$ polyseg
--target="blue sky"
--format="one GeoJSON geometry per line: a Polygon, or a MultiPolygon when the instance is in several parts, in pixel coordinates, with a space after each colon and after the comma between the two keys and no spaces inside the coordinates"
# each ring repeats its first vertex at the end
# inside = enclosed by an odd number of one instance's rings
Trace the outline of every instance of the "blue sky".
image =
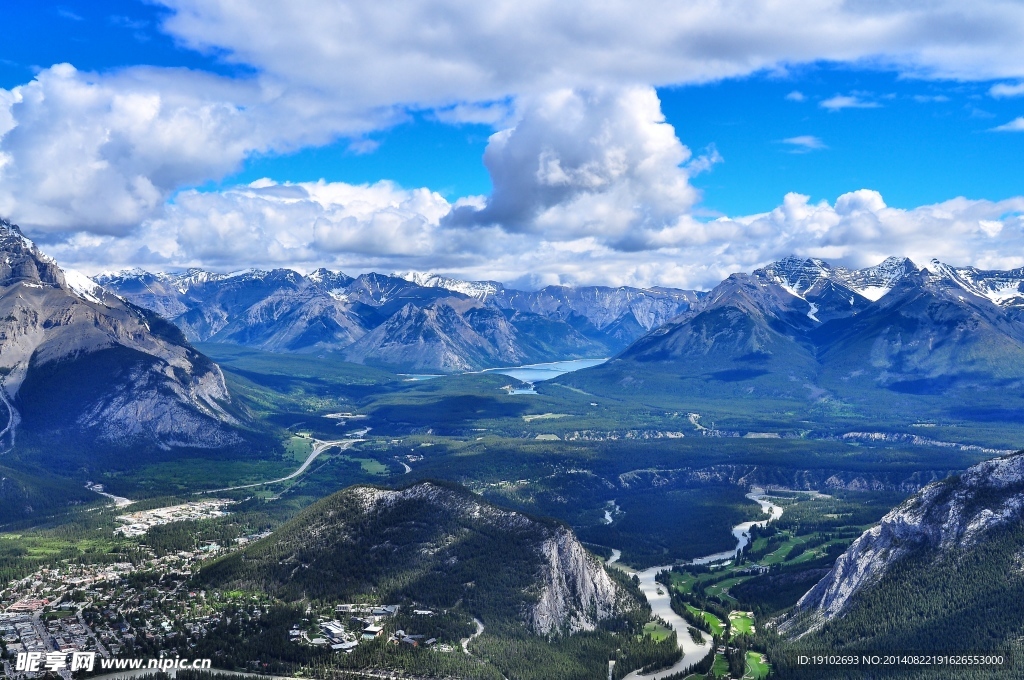
{"type": "Polygon", "coordinates": [[[290,14],[267,3],[243,17],[231,17],[231,2],[186,0],[39,3],[17,0],[4,5],[5,42],[0,49],[0,87],[10,92],[12,126],[0,140],[9,185],[24,188],[0,199],[0,209],[64,257],[83,267],[277,264],[307,268],[323,263],[359,269],[407,266],[536,283],[604,277],[610,282],[702,284],[733,268],[749,268],[789,249],[852,263],[889,253],[923,257],[928,232],[974,220],[976,246],[958,249],[953,235],[935,254],[956,253],[987,266],[1014,266],[1003,238],[1016,244],[1024,163],[1024,100],[1022,55],[999,45],[1001,32],[1021,16],[995,2],[959,19],[949,6],[869,17],[892,25],[858,32],[856,17],[810,15],[806,22],[822,36],[820,44],[794,50],[792,29],[769,9],[746,25],[725,15],[677,16],[678,34],[649,49],[643,36],[603,25],[612,39],[571,45],[530,67],[537,21],[552,32],[547,43],[578,39],[556,10],[501,27],[507,43],[472,39],[451,54],[420,32],[423,22],[451,8],[445,0],[416,0],[421,22],[404,26],[355,5],[343,26],[367,37],[365,44],[320,48],[331,12],[310,0],[290,14]],[[767,233],[748,216],[782,209],[790,192],[837,213],[839,196],[862,190],[877,192],[883,201],[859,197],[858,217],[792,210],[767,233]],[[964,35],[899,37],[923,21],[964,23],[964,35]],[[697,19],[715,26],[717,44],[676,50],[697,19]],[[493,263],[514,249],[545,257],[525,279],[514,261],[493,263]],[[302,193],[301,210],[269,186],[243,187],[263,177],[302,193]],[[763,41],[765,47],[730,46],[732,23],[763,41]],[[407,35],[423,41],[407,61],[394,54],[407,35]],[[552,154],[557,158],[555,180],[531,180],[552,154]],[[258,253],[239,244],[255,236],[276,245],[258,253]],[[508,143],[487,145],[497,130],[514,131],[508,143]],[[955,209],[931,207],[960,197],[971,200],[955,209]],[[616,152],[629,159],[621,172],[610,160],[616,152]],[[594,64],[620,50],[630,59],[594,64]],[[67,173],[59,182],[41,157],[67,173]],[[518,70],[506,60],[517,53],[525,64],[518,70]],[[561,121],[578,114],[582,122],[566,128],[561,121]],[[676,134],[666,141],[661,116],[676,134]],[[909,241],[907,222],[922,233],[909,241]],[[359,195],[350,185],[376,187],[359,195]],[[609,136],[596,150],[595,135],[609,136]]]}

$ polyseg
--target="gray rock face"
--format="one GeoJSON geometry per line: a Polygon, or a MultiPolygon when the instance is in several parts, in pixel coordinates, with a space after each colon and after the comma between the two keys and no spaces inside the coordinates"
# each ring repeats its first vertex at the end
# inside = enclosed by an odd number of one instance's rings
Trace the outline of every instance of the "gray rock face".
{"type": "Polygon", "coordinates": [[[541,551],[545,558],[542,569],[542,588],[538,602],[529,613],[531,627],[536,633],[547,634],[562,632],[571,633],[594,630],[598,622],[616,614],[621,606],[619,589],[595,557],[587,552],[568,529],[561,529],[543,543],[541,551]]]}
{"type": "Polygon", "coordinates": [[[88,431],[99,440],[124,444],[147,440],[165,448],[184,445],[215,449],[238,438],[227,426],[235,421],[223,408],[231,400],[219,368],[186,343],[179,332],[158,318],[127,303],[100,288],[68,284],[85,278],[75,272],[65,272],[9,223],[0,221],[0,372],[4,401],[12,410],[12,426],[3,434],[11,444],[19,422],[60,422],[61,431],[88,431]],[[106,370],[90,374],[89,366],[114,353],[125,359],[121,376],[106,370]],[[67,411],[45,414],[48,397],[67,411]],[[61,383],[70,376],[77,376],[88,385],[61,383]]]}
{"type": "Polygon", "coordinates": [[[517,365],[526,358],[526,354],[520,347],[517,334],[504,317],[499,314],[490,314],[488,319],[476,319],[477,323],[472,323],[473,317],[460,313],[450,304],[441,302],[422,308],[409,304],[344,351],[345,358],[355,362],[404,366],[414,370],[439,370],[447,372],[468,371],[482,365],[517,365]]]}
{"type": "Polygon", "coordinates": [[[414,272],[388,276],[371,272],[354,278],[321,268],[306,276],[284,269],[221,274],[192,270],[179,274],[156,274],[135,270],[97,277],[97,282],[133,303],[160,313],[177,325],[192,342],[228,342],[276,352],[344,351],[352,361],[391,365],[402,369],[451,372],[573,358],[613,355],[646,332],[689,310],[702,296],[696,292],[661,288],[655,289],[553,286],[530,292],[508,289],[496,282],[473,282],[414,272]]]}
{"type": "Polygon", "coordinates": [[[812,629],[825,621],[842,615],[856,594],[880,580],[894,564],[908,555],[925,548],[948,550],[954,547],[968,547],[983,539],[984,534],[994,527],[1020,519],[1024,510],[1024,453],[1020,452],[973,466],[961,475],[931,484],[886,515],[879,524],[862,534],[838,560],[829,574],[799,600],[796,610],[804,616],[795,616],[783,630],[797,631],[809,624],[812,629]]]}

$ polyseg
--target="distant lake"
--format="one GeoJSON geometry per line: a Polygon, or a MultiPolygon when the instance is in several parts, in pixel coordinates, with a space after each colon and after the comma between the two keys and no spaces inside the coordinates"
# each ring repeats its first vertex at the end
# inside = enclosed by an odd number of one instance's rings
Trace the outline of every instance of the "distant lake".
{"type": "Polygon", "coordinates": [[[596,359],[578,359],[512,367],[488,369],[481,372],[506,375],[527,383],[535,383],[552,379],[567,373],[599,365],[606,362],[608,358],[598,358],[596,359]]]}

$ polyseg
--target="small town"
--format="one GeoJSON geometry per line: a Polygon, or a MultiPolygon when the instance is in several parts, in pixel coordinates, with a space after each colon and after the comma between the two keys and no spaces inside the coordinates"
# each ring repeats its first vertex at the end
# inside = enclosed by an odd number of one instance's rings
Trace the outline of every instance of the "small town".
{"type": "MultiPolygon", "coordinates": [[[[236,540],[230,548],[208,543],[192,551],[179,551],[159,558],[150,550],[147,558],[137,563],[123,562],[98,565],[65,563],[59,566],[41,569],[7,586],[0,594],[0,645],[3,649],[3,670],[7,677],[35,678],[42,673],[16,672],[13,663],[20,652],[57,653],[94,652],[101,658],[110,658],[148,651],[160,656],[205,635],[209,626],[222,620],[221,608],[232,598],[222,593],[190,590],[187,585],[199,563],[213,556],[237,549],[267,534],[253,534],[236,540]]],[[[205,502],[199,512],[220,511],[205,502]]]]}
{"type": "MultiPolygon", "coordinates": [[[[0,590],[0,656],[5,677],[30,679],[45,675],[45,664],[38,672],[17,670],[14,663],[20,653],[38,653],[51,662],[56,655],[86,652],[103,659],[145,656],[153,658],[174,657],[184,648],[195,648],[214,626],[231,623],[233,612],[237,621],[255,621],[268,612],[270,603],[264,597],[236,592],[210,591],[189,586],[200,564],[234,551],[269,535],[265,531],[235,538],[227,547],[207,540],[194,550],[182,550],[160,556],[144,545],[139,546],[141,559],[107,564],[73,564],[69,562],[38,570],[0,590]]],[[[387,621],[400,612],[397,604],[376,605],[353,603],[335,605],[332,611],[307,611],[286,631],[289,643],[348,655],[362,643],[387,637],[390,644],[429,648],[444,653],[456,648],[428,636],[385,629],[387,621]]],[[[173,522],[224,516],[225,500],[208,500],[122,515],[117,518],[123,524],[114,531],[128,537],[141,536],[152,527],[173,522]]],[[[415,617],[434,617],[435,611],[415,608],[407,613],[415,617]]],[[[68,668],[53,669],[66,680],[72,678],[68,668]]]]}

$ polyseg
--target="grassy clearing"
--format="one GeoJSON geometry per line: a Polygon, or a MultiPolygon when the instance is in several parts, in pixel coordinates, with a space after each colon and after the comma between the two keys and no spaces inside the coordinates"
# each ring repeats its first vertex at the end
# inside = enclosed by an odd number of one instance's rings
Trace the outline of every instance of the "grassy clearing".
{"type": "Polygon", "coordinates": [[[644,627],[644,635],[651,637],[655,642],[659,642],[671,636],[672,630],[655,622],[648,622],[644,627]]]}
{"type": "Polygon", "coordinates": [[[692,613],[699,616],[702,616],[709,626],[715,636],[721,636],[724,631],[724,626],[721,620],[715,615],[696,608],[689,604],[686,604],[687,609],[692,613]]]}
{"type": "Polygon", "coordinates": [[[736,602],[735,598],[728,593],[728,588],[746,579],[742,577],[737,577],[725,580],[708,587],[706,591],[707,595],[712,595],[736,602]]]}
{"type": "Polygon", "coordinates": [[[729,668],[727,658],[722,654],[716,654],[714,663],[712,667],[712,672],[715,677],[726,677],[729,673],[729,668]]]}
{"type": "Polygon", "coordinates": [[[44,613],[41,618],[45,621],[48,621],[72,617],[75,615],[75,612],[68,610],[61,610],[57,611],[53,611],[44,613]]]}
{"type": "Polygon", "coordinates": [[[55,556],[65,555],[71,552],[107,552],[114,544],[113,540],[106,540],[91,538],[85,538],[73,539],[35,534],[19,534],[9,533],[0,535],[0,555],[7,553],[15,554],[28,559],[43,559],[55,556]]]}
{"type": "Polygon", "coordinates": [[[681,593],[689,593],[694,583],[696,583],[698,579],[693,575],[688,572],[681,573],[673,571],[674,572],[670,572],[670,582],[672,588],[681,593]]]}
{"type": "Polygon", "coordinates": [[[342,459],[352,462],[359,463],[363,471],[368,474],[377,475],[388,475],[389,473],[387,466],[374,459],[364,458],[357,458],[349,456],[341,456],[342,459]]]}
{"type": "Polygon", "coordinates": [[[286,460],[291,460],[297,463],[301,463],[305,461],[313,450],[313,443],[311,439],[305,437],[293,436],[285,443],[285,456],[286,460]]]}
{"type": "Polygon", "coordinates": [[[730,613],[729,617],[731,626],[731,631],[733,636],[754,634],[754,622],[751,612],[743,612],[735,611],[730,613]]]}
{"type": "Polygon", "coordinates": [[[770,671],[770,667],[764,655],[756,652],[748,651],[746,657],[746,672],[743,677],[752,680],[761,680],[767,677],[770,671]]]}

